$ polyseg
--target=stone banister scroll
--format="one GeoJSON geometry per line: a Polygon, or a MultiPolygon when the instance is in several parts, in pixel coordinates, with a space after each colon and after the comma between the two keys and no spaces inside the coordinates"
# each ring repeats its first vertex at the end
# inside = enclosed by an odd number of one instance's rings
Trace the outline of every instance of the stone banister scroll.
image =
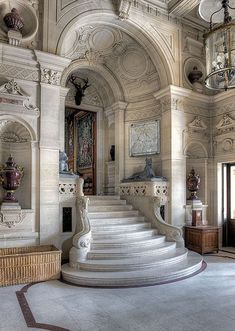
{"type": "Polygon", "coordinates": [[[165,180],[157,180],[133,182],[127,182],[120,184],[119,190],[120,192],[120,196],[127,200],[131,204],[142,213],[142,215],[146,217],[147,220],[151,222],[153,228],[157,229],[159,234],[166,236],[166,240],[171,241],[175,241],[178,247],[184,247],[184,242],[181,228],[169,224],[164,221],[161,215],[160,210],[160,206],[167,206],[168,196],[168,184],[165,180]]]}
{"type": "Polygon", "coordinates": [[[90,222],[88,216],[88,208],[89,198],[84,196],[78,196],[77,199],[77,226],[76,233],[73,238],[73,246],[70,251],[69,256],[69,262],[71,267],[75,268],[79,268],[79,261],[84,261],[90,249],[91,235],[91,231],[90,222]]]}

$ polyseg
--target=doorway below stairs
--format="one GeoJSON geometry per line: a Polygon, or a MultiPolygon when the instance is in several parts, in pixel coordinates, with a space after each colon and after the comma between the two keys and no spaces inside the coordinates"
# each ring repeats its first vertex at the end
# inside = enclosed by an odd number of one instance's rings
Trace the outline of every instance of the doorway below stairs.
{"type": "Polygon", "coordinates": [[[96,137],[97,133],[96,114],[95,112],[92,112],[69,107],[66,107],[65,112],[65,151],[68,157],[68,166],[74,173],[79,175],[83,177],[84,181],[84,186],[83,190],[85,195],[96,195],[96,137]]]}

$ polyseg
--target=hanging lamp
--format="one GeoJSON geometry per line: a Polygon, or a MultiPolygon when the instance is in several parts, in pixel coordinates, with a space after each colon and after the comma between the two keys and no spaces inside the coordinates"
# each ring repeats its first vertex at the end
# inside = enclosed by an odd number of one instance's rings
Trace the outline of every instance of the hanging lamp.
{"type": "Polygon", "coordinates": [[[202,18],[210,23],[210,28],[208,32],[204,34],[206,54],[206,69],[207,75],[205,79],[205,84],[209,89],[216,90],[226,90],[235,88],[235,23],[232,18],[231,14],[235,15],[235,9],[233,5],[235,6],[235,0],[202,0],[199,6],[199,13],[202,18]]]}

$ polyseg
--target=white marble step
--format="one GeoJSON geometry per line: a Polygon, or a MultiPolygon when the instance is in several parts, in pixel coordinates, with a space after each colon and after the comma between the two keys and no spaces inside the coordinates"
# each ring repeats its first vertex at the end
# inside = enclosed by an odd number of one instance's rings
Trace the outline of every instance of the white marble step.
{"type": "Polygon", "coordinates": [[[118,211],[123,212],[133,210],[133,206],[131,205],[109,205],[101,206],[96,205],[94,206],[90,206],[89,205],[88,210],[89,215],[92,212],[113,212],[118,211]]]}
{"type": "Polygon", "coordinates": [[[101,196],[97,195],[97,196],[92,195],[90,196],[91,195],[87,196],[89,199],[90,200],[120,200],[120,196],[116,195],[105,195],[101,196]]]}
{"type": "Polygon", "coordinates": [[[127,250],[135,247],[139,249],[141,246],[141,249],[145,249],[147,247],[155,245],[159,245],[165,241],[165,237],[163,236],[156,236],[152,237],[143,239],[138,239],[134,238],[133,240],[128,240],[128,241],[121,239],[113,241],[108,240],[104,241],[105,240],[95,241],[91,242],[91,249],[112,249],[117,248],[121,250],[121,249],[125,249],[127,250]]]}
{"type": "Polygon", "coordinates": [[[151,227],[151,223],[149,223],[145,222],[147,223],[143,223],[123,224],[119,224],[111,225],[107,224],[101,225],[92,225],[92,234],[106,235],[113,234],[120,234],[132,232],[143,229],[150,229],[151,227]]]}
{"type": "Polygon", "coordinates": [[[111,242],[115,243],[116,240],[122,240],[124,241],[128,239],[128,240],[143,239],[149,238],[154,236],[156,233],[155,229],[142,229],[144,230],[132,231],[134,232],[118,233],[113,233],[103,232],[102,234],[94,232],[96,233],[93,233],[92,231],[92,242],[111,242]]]}
{"type": "Polygon", "coordinates": [[[112,211],[104,212],[89,212],[89,209],[88,212],[88,217],[92,219],[97,218],[95,219],[102,218],[120,218],[125,217],[138,216],[139,214],[140,213],[136,210],[124,211],[118,211],[110,212],[112,211]]]}
{"type": "Polygon", "coordinates": [[[101,226],[108,225],[106,226],[117,225],[115,224],[119,225],[124,224],[122,225],[132,224],[136,224],[136,222],[144,222],[145,220],[146,219],[142,216],[131,216],[129,217],[120,217],[108,218],[110,217],[104,218],[89,218],[90,222],[92,226],[101,226]]]}
{"type": "Polygon", "coordinates": [[[79,285],[102,287],[119,287],[142,286],[152,285],[181,279],[182,277],[186,277],[200,270],[203,261],[201,255],[189,251],[187,259],[184,260],[176,264],[166,265],[163,266],[131,271],[127,271],[103,272],[101,271],[97,272],[73,269],[74,268],[69,267],[69,264],[62,265],[62,275],[63,279],[69,282],[79,285]]]}
{"type": "Polygon", "coordinates": [[[141,247],[141,250],[138,245],[138,247],[128,247],[128,249],[111,249],[95,250],[91,250],[88,254],[87,258],[88,260],[117,259],[131,258],[147,256],[155,256],[173,251],[176,247],[176,243],[164,242],[164,243],[145,247],[141,247]]]}
{"type": "Polygon", "coordinates": [[[146,256],[131,258],[124,259],[102,260],[88,260],[79,262],[79,266],[81,270],[100,271],[117,271],[138,270],[148,268],[157,267],[161,267],[165,265],[173,264],[174,263],[178,263],[187,258],[187,249],[183,248],[176,248],[175,250],[170,252],[164,253],[160,255],[154,256],[146,256]]]}
{"type": "Polygon", "coordinates": [[[89,207],[92,206],[104,206],[109,205],[107,206],[122,205],[126,205],[126,200],[116,199],[108,199],[104,200],[98,199],[100,200],[95,199],[91,199],[89,202],[89,207]]]}

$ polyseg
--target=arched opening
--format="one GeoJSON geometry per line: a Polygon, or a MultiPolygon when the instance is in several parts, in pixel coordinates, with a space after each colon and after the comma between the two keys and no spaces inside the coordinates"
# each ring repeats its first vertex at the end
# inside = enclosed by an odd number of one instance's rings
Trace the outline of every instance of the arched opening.
{"type": "MultiPolygon", "coordinates": [[[[114,181],[117,187],[118,182],[144,164],[144,158],[131,158],[128,151],[129,127],[136,121],[144,121],[155,117],[153,110],[156,106],[156,101],[153,95],[166,84],[168,74],[164,73],[163,78],[161,78],[154,62],[145,48],[139,41],[140,34],[137,29],[132,27],[131,33],[126,33],[125,29],[115,25],[95,23],[91,25],[84,25],[80,22],[67,32],[67,36],[62,44],[60,49],[61,55],[71,58],[72,62],[65,72],[62,78],[62,85],[70,89],[66,98],[65,125],[66,123],[65,146],[66,152],[70,154],[68,146],[69,136],[72,136],[74,141],[70,160],[73,170],[83,173],[82,168],[76,166],[79,162],[77,146],[78,132],[76,118],[83,116],[85,112],[96,113],[96,136],[93,136],[93,144],[96,148],[95,153],[90,149],[94,156],[93,169],[96,164],[96,173],[93,178],[97,177],[96,193],[108,193],[114,181]],[[76,76],[81,85],[87,79],[90,85],[86,90],[81,104],[77,106],[75,100],[76,90],[70,80],[71,75],[76,76]],[[115,144],[115,162],[111,164],[110,149],[115,144]],[[129,122],[127,114],[131,114],[130,119],[138,108],[138,116],[129,122]],[[72,134],[67,131],[70,126],[72,130],[72,134]]],[[[153,163],[159,168],[160,158],[154,155],[153,163]]]]}

